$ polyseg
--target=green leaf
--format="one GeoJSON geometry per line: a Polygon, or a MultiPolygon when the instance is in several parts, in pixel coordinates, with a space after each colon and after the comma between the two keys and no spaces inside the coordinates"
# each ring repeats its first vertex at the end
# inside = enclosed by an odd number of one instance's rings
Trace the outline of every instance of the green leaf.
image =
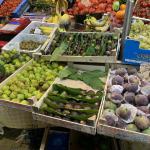
{"type": "Polygon", "coordinates": [[[85,54],[87,56],[91,56],[95,54],[95,46],[92,45],[90,46],[86,49],[85,54]]]}
{"type": "Polygon", "coordinates": [[[68,67],[64,69],[59,73],[59,77],[62,79],[67,77],[71,75],[76,73],[77,71],[77,70],[73,68],[68,67]]]}
{"type": "Polygon", "coordinates": [[[69,45],[65,42],[62,42],[60,46],[56,48],[52,54],[50,62],[51,61],[56,61],[58,58],[60,56],[67,50],[68,46],[69,45]]]}

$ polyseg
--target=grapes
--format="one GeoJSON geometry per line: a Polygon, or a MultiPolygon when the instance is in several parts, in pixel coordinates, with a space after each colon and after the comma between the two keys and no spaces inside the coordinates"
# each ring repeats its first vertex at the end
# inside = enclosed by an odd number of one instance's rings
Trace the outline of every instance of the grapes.
{"type": "Polygon", "coordinates": [[[150,25],[148,24],[143,24],[145,23],[141,20],[135,20],[137,21],[133,23],[131,27],[130,34],[130,38],[140,41],[140,48],[145,49],[150,49],[150,25]]]}

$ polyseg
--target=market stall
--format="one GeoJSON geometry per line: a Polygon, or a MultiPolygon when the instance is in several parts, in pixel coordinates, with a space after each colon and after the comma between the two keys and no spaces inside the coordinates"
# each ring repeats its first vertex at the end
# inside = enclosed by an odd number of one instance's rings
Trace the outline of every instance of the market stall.
{"type": "Polygon", "coordinates": [[[69,1],[65,0],[61,1],[57,0],[45,1],[16,1],[15,6],[6,13],[6,6],[12,5],[9,0],[3,0],[0,6],[0,21],[6,21],[0,29],[0,38],[13,35],[1,49],[0,58],[0,123],[4,126],[12,128],[19,128],[30,129],[51,126],[62,127],[84,133],[93,135],[100,134],[120,139],[150,143],[150,67],[150,44],[149,40],[150,36],[149,4],[146,0],[144,3],[139,0],[135,2],[130,0],[126,1],[122,0],[117,1],[111,0],[104,1],[102,0],[83,0],[69,1]],[[137,10],[141,8],[139,12],[137,10]]]}

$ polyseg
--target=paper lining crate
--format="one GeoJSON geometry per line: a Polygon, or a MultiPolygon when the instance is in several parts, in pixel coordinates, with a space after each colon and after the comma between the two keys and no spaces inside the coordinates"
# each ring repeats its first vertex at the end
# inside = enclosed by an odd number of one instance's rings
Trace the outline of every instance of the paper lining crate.
{"type": "MultiPolygon", "coordinates": [[[[44,102],[44,98],[46,98],[49,92],[52,91],[52,86],[54,85],[51,85],[51,86],[44,95],[38,102],[39,103],[36,103],[33,109],[33,118],[36,120],[47,123],[48,124],[55,126],[62,127],[75,130],[86,133],[94,135],[96,134],[96,126],[98,121],[100,110],[101,110],[99,106],[98,112],[96,118],[95,122],[94,120],[94,125],[86,125],[75,122],[70,121],[63,119],[58,118],[43,114],[39,111],[40,108],[44,102]]],[[[72,67],[80,70],[85,70],[89,71],[96,70],[103,70],[106,68],[104,67],[96,66],[90,65],[92,66],[88,65],[84,65],[72,64],[72,67]]],[[[60,79],[58,77],[53,84],[59,83],[60,79]]]]}
{"type": "MultiPolygon", "coordinates": [[[[100,134],[108,136],[119,139],[124,140],[132,141],[133,142],[137,142],[135,141],[139,142],[148,143],[150,144],[150,135],[129,130],[115,127],[107,125],[106,120],[102,117],[103,115],[104,107],[106,99],[107,92],[109,83],[110,73],[111,70],[110,70],[108,75],[104,93],[105,95],[100,108],[101,108],[100,112],[99,119],[97,126],[97,134],[100,134]]],[[[116,64],[114,64],[113,66],[112,64],[112,69],[116,69],[120,67],[127,68],[135,68],[135,66],[116,64]]]]}
{"type": "MultiPolygon", "coordinates": [[[[110,56],[105,56],[107,55],[101,56],[83,56],[67,55],[63,55],[62,53],[62,55],[58,57],[57,61],[72,62],[94,63],[113,63],[117,62],[118,54],[119,56],[120,46],[120,34],[116,33],[111,33],[105,32],[107,33],[90,32],[68,32],[64,33],[61,33],[67,35],[72,35],[74,33],[85,35],[95,34],[104,35],[108,36],[108,37],[113,35],[117,36],[117,45],[115,49],[112,53],[114,55],[110,56]]],[[[49,43],[45,49],[46,50],[41,51],[42,54],[38,53],[36,54],[40,56],[43,54],[43,56],[41,56],[46,58],[44,59],[49,59],[50,61],[51,57],[52,53],[54,53],[50,50],[53,41],[58,32],[59,31],[56,31],[53,37],[49,41],[49,43]],[[46,54],[49,53],[51,54],[46,54]]]]}

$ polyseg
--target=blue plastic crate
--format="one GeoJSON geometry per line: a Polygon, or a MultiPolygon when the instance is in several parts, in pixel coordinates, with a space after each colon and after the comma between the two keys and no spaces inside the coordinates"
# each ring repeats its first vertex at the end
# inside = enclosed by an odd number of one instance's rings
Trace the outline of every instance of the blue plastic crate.
{"type": "Polygon", "coordinates": [[[17,18],[21,16],[27,9],[29,9],[30,6],[29,1],[30,0],[22,0],[22,1],[18,6],[14,12],[13,10],[12,17],[17,18]]]}
{"type": "Polygon", "coordinates": [[[148,63],[146,62],[150,63],[150,50],[147,50],[139,48],[140,44],[140,42],[132,39],[126,39],[124,45],[123,59],[123,63],[127,64],[138,65],[139,65],[143,63],[148,63]]]}
{"type": "Polygon", "coordinates": [[[47,143],[46,150],[69,150],[69,133],[65,132],[57,131],[54,131],[50,132],[49,136],[48,134],[47,143]]]}

